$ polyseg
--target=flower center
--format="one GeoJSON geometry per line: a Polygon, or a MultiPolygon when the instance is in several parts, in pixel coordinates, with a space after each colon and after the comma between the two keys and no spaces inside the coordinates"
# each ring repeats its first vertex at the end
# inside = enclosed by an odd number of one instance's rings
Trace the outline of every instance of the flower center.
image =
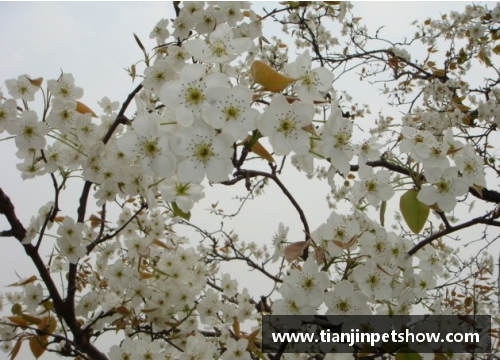
{"type": "Polygon", "coordinates": [[[221,40],[217,39],[211,46],[212,54],[218,57],[221,57],[227,54],[225,45],[223,43],[221,40]]]}
{"type": "Polygon", "coordinates": [[[376,182],[372,181],[367,181],[365,184],[365,186],[368,192],[376,192],[377,190],[377,186],[376,182]]]}
{"type": "Polygon", "coordinates": [[[350,304],[345,300],[340,300],[337,304],[337,309],[343,312],[348,312],[350,309],[350,304]]]}
{"type": "Polygon", "coordinates": [[[201,144],[196,145],[194,156],[196,158],[201,162],[205,164],[209,161],[211,157],[215,155],[213,151],[212,150],[211,144],[199,143],[201,144]]]}
{"type": "Polygon", "coordinates": [[[239,119],[238,118],[239,114],[239,109],[233,106],[228,106],[230,107],[225,108],[223,112],[226,116],[226,121],[239,119]]]}
{"type": "Polygon", "coordinates": [[[440,193],[446,193],[450,191],[450,185],[448,181],[444,180],[440,180],[436,185],[440,193]]]}
{"type": "Polygon", "coordinates": [[[147,155],[152,156],[154,156],[160,152],[160,149],[157,144],[157,140],[156,139],[151,141],[146,141],[143,145],[143,149],[147,155]]]}
{"type": "Polygon", "coordinates": [[[277,130],[279,132],[281,132],[285,134],[285,136],[289,136],[296,128],[296,121],[293,120],[288,118],[285,118],[280,121],[280,124],[277,130]]]}
{"type": "Polygon", "coordinates": [[[203,93],[200,89],[196,88],[189,88],[187,91],[187,93],[186,100],[192,104],[196,105],[205,100],[205,97],[203,93]]]}
{"type": "Polygon", "coordinates": [[[177,196],[181,196],[188,195],[188,191],[190,186],[189,184],[183,184],[177,183],[176,186],[176,192],[177,196]]]}
{"type": "Polygon", "coordinates": [[[23,131],[23,135],[27,137],[31,137],[35,134],[35,130],[34,127],[30,126],[26,126],[23,131]]]}

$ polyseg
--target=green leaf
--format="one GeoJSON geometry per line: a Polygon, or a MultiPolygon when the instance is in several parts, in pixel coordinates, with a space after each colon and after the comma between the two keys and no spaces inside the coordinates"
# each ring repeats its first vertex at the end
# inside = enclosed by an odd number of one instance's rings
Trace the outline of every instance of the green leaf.
{"type": "Polygon", "coordinates": [[[381,226],[384,226],[385,222],[385,215],[387,204],[387,202],[386,201],[382,201],[380,209],[380,222],[381,226]]]}
{"type": "Polygon", "coordinates": [[[417,352],[413,350],[408,348],[405,348],[396,354],[396,360],[422,360],[423,358],[417,352]]]}
{"type": "Polygon", "coordinates": [[[191,216],[191,214],[190,212],[186,213],[179,208],[175,202],[172,202],[172,209],[175,215],[180,217],[184,219],[189,221],[191,216]]]}
{"type": "Polygon", "coordinates": [[[411,189],[406,192],[400,199],[400,209],[404,219],[411,231],[417,234],[421,231],[425,224],[428,218],[430,211],[430,207],[420,202],[417,198],[418,191],[415,189],[411,189]]]}

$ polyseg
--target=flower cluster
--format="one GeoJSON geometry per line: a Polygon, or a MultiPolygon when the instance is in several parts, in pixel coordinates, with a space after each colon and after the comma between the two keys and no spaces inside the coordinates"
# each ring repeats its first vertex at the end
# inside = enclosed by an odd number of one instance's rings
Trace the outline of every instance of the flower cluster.
{"type": "MultiPolygon", "coordinates": [[[[470,86],[462,77],[474,56],[487,66],[498,49],[490,44],[498,38],[495,22],[500,19],[500,6],[489,12],[481,5],[420,26],[419,41],[428,46],[429,57],[441,36],[467,40],[469,44],[457,52],[452,45],[444,70],[429,58],[421,65],[404,44],[379,51],[362,51],[371,39],[355,17],[348,20],[351,4],[294,2],[263,17],[255,13],[248,2],[175,2],[175,20],[160,19],[149,36],[157,43],[150,54],[137,39],[145,55],[140,83],[123,105],[103,96],[100,117],[83,103],[83,91],[69,72],[47,82],[24,75],[5,81],[9,99],[0,94],[0,131],[17,146],[18,168],[24,180],[49,174],[55,189],[55,199],[43,206],[21,233],[2,232],[2,236],[17,236],[37,265],[41,279],[33,277],[15,284],[22,292],[5,294],[14,316],[0,322],[0,337],[6,350],[16,350],[9,341],[28,339],[67,356],[100,358],[87,343],[108,331],[123,331],[125,339],[110,349],[109,356],[116,359],[262,359],[258,319],[262,313],[308,316],[302,322],[313,322],[312,316],[325,311],[331,323],[342,323],[346,315],[409,314],[417,303],[438,311],[438,306],[427,306],[426,301],[442,292],[433,290],[441,279],[470,268],[472,277],[480,279],[493,268],[488,258],[479,256],[463,265],[441,238],[466,226],[452,227],[461,199],[472,196],[497,205],[499,196],[488,188],[486,171],[498,173],[492,141],[500,124],[500,89],[491,79],[483,88],[470,86]],[[279,224],[272,246],[241,239],[236,230],[227,232],[223,221],[218,229],[208,231],[196,225],[199,209],[194,207],[218,184],[230,186],[243,180],[249,195],[236,197],[242,206],[231,216],[216,201],[209,212],[224,221],[240,213],[244,203],[265,191],[272,180],[298,213],[303,234],[300,238],[290,220],[279,224]],[[369,109],[332,86],[342,74],[339,67],[354,61],[362,63],[361,79],[389,72],[397,86],[383,93],[410,109],[399,119],[381,114],[371,123],[369,109]],[[329,185],[330,215],[308,214],[284,180],[287,156],[301,174],[329,185]],[[288,46],[276,38],[269,40],[262,35],[266,18],[278,21],[296,40],[297,55],[289,55],[288,46]],[[269,290],[256,299],[243,284],[241,262],[272,282],[269,290]],[[61,209],[60,195],[74,178],[85,181],[76,214],[61,209]],[[392,231],[386,225],[387,209],[397,208],[396,195],[402,195],[392,231]],[[349,43],[343,50],[326,25],[339,26],[339,34],[347,36],[349,43]],[[203,239],[196,245],[180,233],[188,227],[203,239]],[[36,113],[31,105],[39,95],[43,98],[43,112],[36,113]],[[86,342],[68,343],[70,334],[86,342]],[[61,289],[50,283],[60,274],[61,289]],[[50,257],[41,262],[41,249],[50,257]],[[18,328],[29,329],[15,337],[18,328]],[[436,212],[428,222],[430,208],[436,212]],[[409,103],[405,98],[418,93],[409,103]]],[[[476,223],[497,226],[498,208],[492,208],[476,223]]],[[[450,303],[455,312],[472,313],[466,296],[459,311],[457,298],[450,303]]],[[[309,201],[317,190],[300,186],[309,201]]],[[[129,73],[136,79],[135,64],[129,73]]]]}

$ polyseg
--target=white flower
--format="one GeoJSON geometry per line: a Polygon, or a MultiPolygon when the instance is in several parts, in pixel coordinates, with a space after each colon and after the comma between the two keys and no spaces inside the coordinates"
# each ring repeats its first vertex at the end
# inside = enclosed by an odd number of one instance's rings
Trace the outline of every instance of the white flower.
{"type": "Polygon", "coordinates": [[[486,183],[484,169],[484,162],[482,158],[474,152],[474,148],[470,144],[466,144],[458,153],[455,157],[455,162],[459,171],[461,172],[462,178],[463,180],[467,181],[470,186],[475,185],[486,187],[486,183]]]}
{"type": "Polygon", "coordinates": [[[168,54],[165,58],[171,65],[176,71],[180,71],[185,65],[187,60],[191,58],[185,48],[185,42],[181,47],[174,45],[169,46],[167,49],[168,54]]]}
{"type": "MultiPolygon", "coordinates": [[[[312,316],[316,313],[316,309],[309,304],[309,300],[308,296],[301,291],[294,289],[284,283],[279,290],[283,298],[275,301],[272,306],[273,314],[276,315],[287,315],[308,316],[312,316]]],[[[290,327],[294,327],[292,324],[290,327]]],[[[321,299],[320,303],[323,301],[321,299]]],[[[299,323],[298,328],[301,323],[299,323]]]]}
{"type": "Polygon", "coordinates": [[[78,260],[86,255],[87,251],[86,247],[81,244],[81,238],[70,238],[66,236],[62,236],[57,239],[57,246],[60,254],[66,257],[69,263],[77,264],[78,260]]]}
{"type": "Polygon", "coordinates": [[[221,283],[221,287],[223,290],[224,295],[230,298],[234,297],[237,293],[238,291],[237,286],[238,288],[238,283],[235,279],[231,279],[231,275],[226,273],[222,275],[221,283]]]}
{"type": "Polygon", "coordinates": [[[160,98],[164,105],[175,110],[175,118],[178,124],[185,127],[189,127],[197,120],[201,118],[201,111],[204,106],[208,105],[207,88],[216,86],[225,87],[229,87],[229,79],[224,75],[220,73],[213,73],[207,76],[207,67],[199,64],[187,65],[181,70],[179,77],[181,79],[168,82],[161,88],[160,98]]]}
{"type": "Polygon", "coordinates": [[[156,39],[158,45],[163,44],[170,34],[167,28],[169,21],[170,20],[162,18],[155,26],[149,36],[150,39],[156,39]]]}
{"type": "Polygon", "coordinates": [[[210,35],[208,43],[201,39],[194,39],[185,43],[186,50],[196,59],[209,63],[223,63],[228,62],[234,59],[238,56],[247,51],[253,46],[252,40],[248,38],[241,38],[233,39],[233,33],[230,27],[225,23],[221,23],[217,27],[210,35]]]}
{"type": "Polygon", "coordinates": [[[9,93],[14,99],[21,99],[28,102],[30,101],[34,101],[34,95],[39,89],[39,87],[33,86],[29,80],[29,75],[20,75],[17,80],[13,79],[6,80],[5,83],[9,93]]]}
{"type": "Polygon", "coordinates": [[[322,153],[324,157],[329,158],[332,166],[346,178],[350,170],[350,166],[349,163],[353,156],[354,150],[350,142],[352,134],[352,122],[348,119],[344,118],[337,102],[332,102],[331,113],[324,128],[321,136],[323,141],[322,153]]]}
{"type": "Polygon", "coordinates": [[[324,98],[321,92],[326,92],[331,86],[334,80],[334,75],[328,70],[326,68],[320,67],[311,70],[311,58],[308,50],[307,50],[292,63],[285,64],[285,70],[289,76],[298,80],[294,85],[294,89],[300,99],[307,102],[320,101],[324,101],[324,98]]]}
{"type": "Polygon", "coordinates": [[[375,230],[372,232],[367,232],[363,233],[359,239],[360,255],[368,255],[375,259],[381,263],[385,263],[389,258],[389,250],[391,245],[387,238],[387,232],[385,228],[376,226],[375,230]]]}
{"type": "Polygon", "coordinates": [[[430,148],[431,142],[435,141],[435,138],[430,132],[417,130],[411,127],[403,127],[402,131],[402,135],[404,138],[401,142],[399,147],[401,152],[408,153],[416,162],[420,162],[430,156],[430,148]]]}
{"type": "Polygon", "coordinates": [[[46,144],[46,140],[44,136],[50,131],[49,127],[43,122],[39,122],[37,113],[33,111],[23,111],[21,115],[21,119],[12,122],[7,126],[7,130],[10,134],[15,135],[15,142],[20,151],[27,151],[30,149],[43,149],[46,144]]]}
{"type": "Polygon", "coordinates": [[[68,100],[73,100],[81,98],[83,95],[83,89],[74,85],[74,78],[72,74],[68,73],[63,73],[58,80],[48,80],[47,84],[49,90],[55,98],[62,98],[68,100]]]}
{"type": "Polygon", "coordinates": [[[271,103],[262,115],[256,121],[259,130],[263,135],[268,136],[274,151],[277,155],[286,155],[292,151],[299,155],[306,155],[310,148],[309,133],[302,128],[311,124],[314,116],[314,106],[305,102],[297,101],[290,105],[284,96],[280,94],[276,94],[273,98],[271,103]]]}
{"type": "Polygon", "coordinates": [[[173,68],[170,62],[165,59],[159,59],[151,66],[146,68],[144,72],[146,79],[142,83],[145,88],[152,90],[156,94],[160,94],[162,86],[168,81],[176,79],[176,73],[173,68]]]}
{"type": "Polygon", "coordinates": [[[375,175],[373,169],[374,168],[360,165],[358,174],[362,180],[358,181],[355,181],[352,191],[352,193],[357,201],[364,197],[372,206],[378,206],[381,201],[388,201],[395,193],[393,187],[389,184],[390,180],[390,174],[387,170],[378,171],[375,175]]]}
{"type": "Polygon", "coordinates": [[[343,280],[334,287],[333,291],[327,292],[324,298],[325,304],[328,308],[327,315],[330,322],[334,324],[337,324],[343,321],[341,316],[364,315],[369,315],[371,312],[367,303],[368,299],[361,291],[355,291],[352,283],[346,280],[343,280]]]}
{"type": "Polygon", "coordinates": [[[358,161],[359,165],[365,164],[369,161],[375,161],[380,159],[380,154],[379,150],[382,146],[382,144],[378,143],[374,137],[373,137],[368,140],[357,146],[357,150],[356,154],[358,155],[358,161]]]}
{"type": "Polygon", "coordinates": [[[184,349],[185,352],[180,355],[179,359],[184,360],[212,360],[216,359],[217,353],[217,349],[215,344],[207,340],[202,334],[197,333],[193,336],[189,336],[187,339],[187,343],[184,349]]]}
{"type": "Polygon", "coordinates": [[[283,223],[280,222],[279,227],[277,234],[273,237],[273,242],[275,249],[272,260],[272,263],[274,263],[280,259],[283,255],[285,247],[285,243],[287,242],[287,236],[289,231],[289,227],[285,227],[283,223]]]}
{"type": "Polygon", "coordinates": [[[196,308],[199,313],[200,317],[202,323],[212,325],[218,323],[218,315],[222,308],[222,303],[219,299],[218,295],[212,289],[208,289],[205,296],[198,304],[196,308]]]}
{"type": "MultiPolygon", "coordinates": [[[[241,10],[245,4],[245,2],[239,1],[223,1],[218,4],[220,10],[224,15],[225,20],[229,26],[234,27],[236,23],[241,21],[245,18],[241,10]]],[[[249,8],[248,6],[244,8],[249,8]]]]}
{"type": "Polygon", "coordinates": [[[219,182],[228,180],[228,175],[232,171],[233,167],[231,160],[232,150],[232,141],[230,136],[222,133],[216,136],[215,130],[204,123],[201,123],[193,128],[182,128],[177,131],[172,139],[172,150],[183,159],[179,161],[177,172],[177,177],[181,183],[188,183],[192,182],[199,183],[203,180],[206,174],[210,182],[219,182]]]}
{"type": "Polygon", "coordinates": [[[449,212],[453,210],[456,204],[456,197],[464,195],[468,190],[468,184],[465,180],[458,178],[458,171],[456,167],[450,167],[443,170],[439,168],[432,168],[425,170],[424,174],[427,181],[433,186],[424,185],[417,195],[417,199],[423,203],[430,206],[436,204],[443,212],[449,212]]]}
{"type": "Polygon", "coordinates": [[[195,20],[188,13],[181,11],[180,15],[173,20],[173,26],[175,30],[172,35],[173,37],[182,41],[188,38],[191,30],[195,22],[195,20]]]}
{"type": "Polygon", "coordinates": [[[283,284],[288,286],[292,289],[305,296],[306,296],[308,305],[316,308],[323,302],[324,292],[330,282],[327,272],[319,271],[319,267],[314,256],[310,256],[304,264],[301,271],[294,269],[290,270],[290,273],[283,280],[283,284]]]}
{"type": "Polygon", "coordinates": [[[74,125],[76,118],[78,114],[76,111],[76,102],[72,100],[66,100],[63,98],[55,98],[52,102],[52,110],[47,119],[47,124],[52,127],[56,128],[63,134],[68,133],[74,125]]]}
{"type": "Polygon", "coordinates": [[[114,102],[112,102],[108,97],[104,97],[100,100],[102,101],[98,101],[99,106],[103,109],[104,113],[108,114],[112,114],[114,110],[115,111],[118,110],[120,106],[120,103],[116,101],[114,102]]]}
{"type": "Polygon", "coordinates": [[[255,130],[255,120],[259,113],[257,110],[250,107],[252,101],[253,91],[245,87],[237,85],[232,88],[220,87],[214,87],[209,90],[209,98],[210,106],[205,106],[202,111],[203,119],[214,128],[222,130],[222,132],[230,134],[236,140],[241,140],[245,139],[249,131],[255,130]]]}
{"type": "Polygon", "coordinates": [[[206,34],[211,33],[215,29],[217,24],[223,23],[222,16],[223,18],[223,14],[215,9],[213,6],[208,6],[202,13],[200,18],[196,20],[195,30],[200,34],[206,34]]]}
{"type": "Polygon", "coordinates": [[[391,278],[379,268],[376,260],[370,259],[365,265],[361,265],[355,268],[352,274],[353,280],[357,282],[358,286],[366,296],[372,299],[387,300],[392,298],[391,278]]]}
{"type": "Polygon", "coordinates": [[[220,358],[224,360],[250,360],[251,356],[247,350],[248,343],[248,339],[244,339],[242,338],[237,341],[233,339],[228,339],[225,344],[226,346],[226,351],[222,354],[220,358]]]}
{"type": "Polygon", "coordinates": [[[162,119],[159,115],[147,112],[144,102],[138,97],[136,97],[137,109],[137,116],[133,123],[133,131],[130,130],[117,140],[118,148],[128,156],[138,157],[141,167],[146,174],[153,175],[157,175],[161,177],[169,177],[173,175],[175,170],[176,159],[169,147],[170,133],[160,130],[160,123],[162,119]]]}
{"type": "Polygon", "coordinates": [[[7,126],[10,123],[15,121],[16,117],[16,101],[13,99],[9,99],[4,102],[0,99],[0,133],[2,133],[7,126]]]}
{"type": "Polygon", "coordinates": [[[159,185],[158,188],[161,193],[164,200],[170,202],[175,202],[178,207],[184,212],[189,212],[197,201],[201,200],[205,195],[203,191],[204,187],[202,185],[195,183],[182,183],[178,182],[177,178],[173,177],[166,180],[159,185]]]}
{"type": "Polygon", "coordinates": [[[422,271],[426,271],[438,276],[441,276],[443,273],[443,261],[435,250],[431,247],[426,247],[419,250],[416,255],[419,259],[419,267],[422,271]]]}
{"type": "Polygon", "coordinates": [[[25,291],[26,297],[24,300],[26,303],[27,308],[30,310],[35,310],[42,301],[43,299],[43,288],[41,284],[35,284],[37,285],[30,284],[25,287],[25,291]]]}
{"type": "Polygon", "coordinates": [[[330,257],[334,257],[341,254],[345,245],[348,245],[351,240],[358,234],[360,229],[359,224],[356,220],[349,219],[345,216],[339,215],[333,211],[326,223],[322,224],[313,234],[313,239],[323,247],[330,257]]]}
{"type": "Polygon", "coordinates": [[[82,235],[84,223],[76,223],[73,218],[66,216],[61,223],[56,233],[61,236],[66,237],[70,239],[76,239],[80,242],[82,239],[82,235]]]}
{"type": "Polygon", "coordinates": [[[424,159],[422,163],[423,163],[424,169],[427,169],[433,167],[437,167],[443,169],[449,166],[449,160],[447,156],[449,145],[447,142],[440,142],[436,140],[431,140],[428,145],[429,146],[430,154],[428,158],[424,159]]]}

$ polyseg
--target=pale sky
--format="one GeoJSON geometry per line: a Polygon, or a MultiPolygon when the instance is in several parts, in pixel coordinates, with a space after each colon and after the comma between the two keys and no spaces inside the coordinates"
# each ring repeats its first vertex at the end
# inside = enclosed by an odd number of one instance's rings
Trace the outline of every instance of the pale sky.
{"type": "MultiPolygon", "coordinates": [[[[174,18],[173,4],[166,2],[50,2],[0,2],[0,50],[0,87],[8,97],[3,81],[26,73],[33,78],[42,77],[46,80],[57,78],[62,70],[73,74],[77,84],[86,92],[81,100],[99,114],[101,108],[96,104],[104,95],[121,103],[135,86],[124,70],[142,57],[142,53],[132,37],[135,32],[149,50],[157,43],[149,38],[149,34],[156,23],[161,17],[174,18]]],[[[354,13],[361,17],[371,30],[384,26],[380,36],[401,41],[403,36],[411,36],[414,31],[408,24],[417,19],[422,21],[431,16],[435,18],[452,10],[462,10],[468,2],[363,2],[355,3],[354,13]]],[[[0,142],[2,170],[0,186],[12,199],[20,219],[27,226],[30,218],[41,206],[52,198],[53,192],[48,177],[23,181],[14,166],[19,162],[15,157],[13,142],[0,142]]],[[[254,223],[244,221],[239,228],[249,241],[269,240],[277,229],[279,221],[294,220],[291,224],[291,239],[301,237],[302,230],[294,210],[287,205],[276,210],[275,200],[285,200],[281,195],[272,195],[272,189],[259,201],[261,209],[256,213],[254,204],[250,206],[242,221],[258,217],[258,235],[254,223]]],[[[25,278],[35,273],[17,240],[4,238],[0,255],[0,292],[6,285],[17,281],[16,273],[25,278]]],[[[316,186],[327,190],[324,185],[308,186],[310,192],[304,193],[304,185],[308,185],[305,176],[291,187],[293,192],[302,193],[298,198],[310,220],[312,231],[329,216],[324,200],[324,193],[318,193],[316,186]]],[[[75,218],[77,209],[68,195],[62,202],[63,213],[75,218]]],[[[206,206],[222,197],[224,190],[220,186],[214,188],[215,194],[208,186],[206,206]]],[[[4,218],[0,216],[0,231],[8,228],[4,218]]],[[[255,10],[260,5],[272,10],[272,4],[255,4],[255,10]]],[[[77,198],[79,188],[70,189],[77,198]]],[[[237,190],[244,192],[244,186],[239,184],[237,190]]],[[[4,309],[3,314],[11,312],[9,307],[4,309]]]]}

